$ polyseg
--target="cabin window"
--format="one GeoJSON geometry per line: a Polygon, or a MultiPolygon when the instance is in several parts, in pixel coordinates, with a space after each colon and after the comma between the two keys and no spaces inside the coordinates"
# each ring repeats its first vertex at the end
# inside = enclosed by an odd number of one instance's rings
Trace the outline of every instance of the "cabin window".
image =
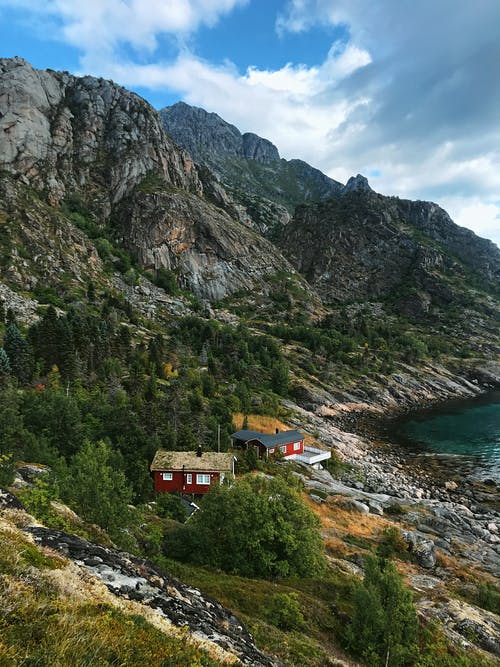
{"type": "Polygon", "coordinates": [[[287,447],[288,446],[284,445],[280,447],[281,451],[284,453],[286,453],[287,449],[287,447]]]}
{"type": "Polygon", "coordinates": [[[274,448],[270,448],[269,451],[270,454],[272,454],[276,451],[275,450],[274,448]]]}
{"type": "Polygon", "coordinates": [[[210,485],[210,475],[208,474],[197,474],[196,479],[196,483],[199,484],[210,485]]]}
{"type": "Polygon", "coordinates": [[[172,481],[173,479],[173,474],[170,472],[166,472],[162,473],[162,479],[165,481],[172,481]]]}
{"type": "Polygon", "coordinates": [[[186,477],[186,483],[190,485],[191,483],[192,485],[192,474],[187,474],[186,477]]]}
{"type": "Polygon", "coordinates": [[[300,442],[295,442],[293,447],[295,452],[301,449],[301,442],[299,441],[300,442]]]}

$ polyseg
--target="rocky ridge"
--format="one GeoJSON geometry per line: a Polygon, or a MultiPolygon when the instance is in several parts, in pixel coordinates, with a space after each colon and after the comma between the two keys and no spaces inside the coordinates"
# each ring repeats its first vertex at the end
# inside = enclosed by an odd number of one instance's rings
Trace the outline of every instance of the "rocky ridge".
{"type": "MultiPolygon", "coordinates": [[[[219,664],[255,665],[261,667],[271,667],[279,663],[257,649],[252,638],[240,620],[218,602],[208,597],[196,588],[189,586],[161,571],[150,562],[120,551],[93,543],[71,534],[45,528],[29,515],[17,497],[5,489],[0,489],[0,532],[8,534],[15,539],[20,526],[29,545],[35,543],[40,551],[37,563],[45,557],[58,553],[62,556],[51,576],[34,567],[30,568],[29,583],[40,586],[50,584],[61,597],[61,604],[72,605],[75,590],[78,606],[86,599],[91,604],[108,603],[128,614],[138,615],[167,635],[178,636],[207,650],[219,664]]],[[[8,592],[2,589],[3,600],[8,603],[8,592]]],[[[17,539],[20,549],[24,542],[17,539]]],[[[62,506],[66,512],[71,512],[68,507],[62,506]]]]}
{"type": "Polygon", "coordinates": [[[194,639],[215,643],[227,652],[235,655],[242,664],[263,667],[270,667],[276,663],[256,648],[250,635],[240,620],[218,602],[205,596],[198,589],[188,586],[160,571],[151,563],[128,554],[94,544],[74,535],[41,527],[27,527],[27,532],[32,535],[36,543],[57,551],[97,578],[104,582],[110,592],[117,596],[138,602],[153,609],[159,615],[166,618],[176,627],[188,627],[194,639]]]}
{"type": "Polygon", "coordinates": [[[185,148],[196,161],[209,164],[213,166],[218,162],[221,153],[226,156],[230,157],[253,160],[264,164],[281,160],[278,150],[269,140],[264,139],[253,133],[241,133],[235,126],[228,123],[214,113],[210,113],[201,108],[191,106],[183,102],[179,102],[171,106],[163,108],[160,112],[160,117],[167,131],[179,145],[185,148]]]}
{"type": "Polygon", "coordinates": [[[158,173],[172,186],[201,194],[202,188],[190,156],[176,147],[163,131],[160,121],[146,101],[110,81],[87,76],[79,78],[64,72],[36,70],[21,58],[0,59],[0,144],[3,168],[33,187],[47,191],[47,198],[52,203],[59,203],[66,194],[88,188],[98,199],[97,203],[104,215],[109,214],[110,207],[151,171],[158,173]]]}
{"type": "Polygon", "coordinates": [[[298,208],[292,221],[283,228],[279,243],[287,257],[317,290],[326,302],[335,303],[357,300],[392,298],[400,312],[411,317],[421,317],[431,312],[434,306],[442,307],[454,303],[463,306],[470,305],[465,287],[482,289],[494,294],[498,288],[500,276],[500,250],[490,241],[477,237],[473,232],[455,225],[444,210],[430,202],[413,202],[379,195],[363,187],[354,187],[341,198],[298,208]]]}
{"type": "Polygon", "coordinates": [[[242,133],[234,126],[228,123],[216,114],[180,102],[160,110],[160,116],[166,130],[180,146],[188,150],[196,161],[209,167],[231,193],[234,199],[244,207],[253,223],[260,232],[272,237],[275,230],[287,223],[296,206],[307,201],[318,201],[338,195],[343,191],[343,186],[301,160],[281,160],[278,150],[271,142],[252,133],[242,133]]]}

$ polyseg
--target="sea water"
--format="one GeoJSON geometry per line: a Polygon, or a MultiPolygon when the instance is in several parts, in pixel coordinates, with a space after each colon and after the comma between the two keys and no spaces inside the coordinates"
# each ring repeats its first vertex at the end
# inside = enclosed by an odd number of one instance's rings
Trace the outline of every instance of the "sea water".
{"type": "Polygon", "coordinates": [[[483,478],[488,477],[500,482],[500,391],[495,391],[476,399],[452,403],[444,408],[429,410],[407,420],[400,421],[397,430],[406,447],[410,447],[422,454],[454,458],[458,467],[463,464],[464,472],[473,472],[475,477],[483,478]]]}

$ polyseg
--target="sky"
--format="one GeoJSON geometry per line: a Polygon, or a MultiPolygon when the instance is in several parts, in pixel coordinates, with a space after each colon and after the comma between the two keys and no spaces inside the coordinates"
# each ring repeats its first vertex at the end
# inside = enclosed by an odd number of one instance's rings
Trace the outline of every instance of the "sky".
{"type": "Polygon", "coordinates": [[[285,159],[300,158],[343,183],[352,175],[363,173],[377,192],[409,198],[432,200],[443,206],[455,221],[500,244],[500,0],[0,0],[0,57],[21,56],[37,67],[105,77],[141,94],[158,109],[180,100],[215,112],[241,130],[254,132],[272,141],[285,159]]]}

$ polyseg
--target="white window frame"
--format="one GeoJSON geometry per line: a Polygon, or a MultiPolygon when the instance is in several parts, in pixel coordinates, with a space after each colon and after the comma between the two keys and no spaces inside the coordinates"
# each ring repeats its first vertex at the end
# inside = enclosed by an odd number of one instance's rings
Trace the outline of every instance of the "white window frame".
{"type": "Polygon", "coordinates": [[[210,485],[211,478],[210,474],[197,474],[196,477],[196,484],[203,485],[210,485]]]}
{"type": "Polygon", "coordinates": [[[186,484],[191,485],[192,483],[192,473],[187,473],[186,476],[186,484]]]}
{"type": "Polygon", "coordinates": [[[163,471],[162,476],[163,481],[172,481],[173,479],[173,473],[171,472],[164,472],[163,471]]]}
{"type": "Polygon", "coordinates": [[[299,451],[301,448],[301,441],[297,442],[295,442],[293,446],[294,451],[299,451]]]}
{"type": "Polygon", "coordinates": [[[282,453],[286,453],[287,449],[287,445],[283,445],[279,447],[281,448],[280,449],[282,453]]]}
{"type": "Polygon", "coordinates": [[[274,448],[270,448],[269,451],[270,454],[272,454],[276,451],[275,450],[274,448]]]}

